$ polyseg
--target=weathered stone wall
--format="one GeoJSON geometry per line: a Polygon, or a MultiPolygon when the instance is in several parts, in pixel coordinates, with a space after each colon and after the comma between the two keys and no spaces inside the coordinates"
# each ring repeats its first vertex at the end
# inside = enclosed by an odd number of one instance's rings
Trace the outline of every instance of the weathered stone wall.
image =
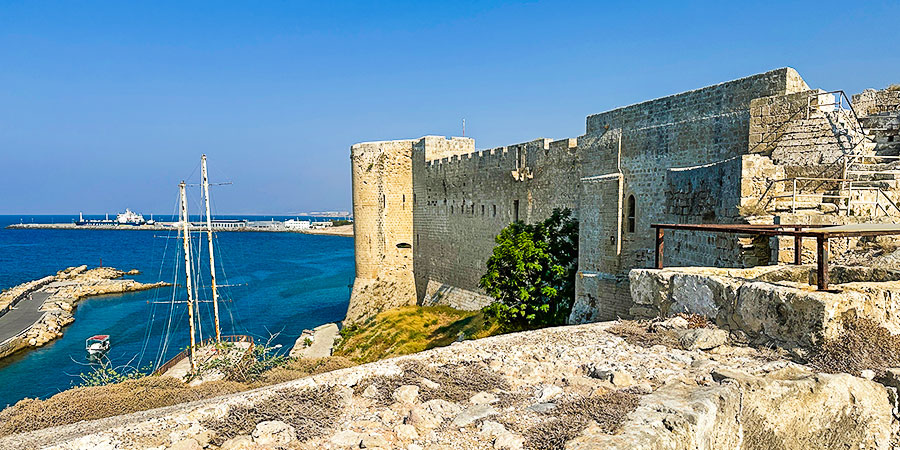
{"type": "Polygon", "coordinates": [[[881,90],[867,89],[861,93],[852,96],[852,102],[857,113],[861,115],[873,115],[888,112],[894,112],[900,110],[900,89],[885,89],[881,90]]]}
{"type": "MultiPolygon", "coordinates": [[[[808,86],[793,69],[786,68],[601,113],[587,117],[587,135],[579,138],[579,150],[583,155],[582,176],[585,181],[581,203],[582,232],[587,238],[581,242],[576,307],[570,320],[575,322],[628,316],[631,304],[626,275],[630,268],[651,266],[654,260],[655,236],[650,223],[731,223],[744,220],[737,207],[742,204],[744,162],[742,156],[749,152],[750,109],[753,99],[808,90],[808,86]],[[628,217],[619,222],[618,213],[627,215],[630,196],[635,198],[634,231],[629,231],[628,217]],[[623,226],[621,242],[611,254],[615,239],[609,239],[612,223],[623,226]],[[622,185],[600,178],[621,172],[622,185]],[[585,313],[599,310],[594,304],[605,305],[599,315],[585,313]],[[623,197],[623,210],[619,213],[617,197],[623,197]],[[601,139],[610,132],[616,139],[601,139]]],[[[742,254],[747,244],[731,236],[692,232],[676,232],[669,237],[664,259],[667,265],[689,264],[742,266],[749,263],[742,254]]]]}
{"type": "MultiPolygon", "coordinates": [[[[354,200],[362,202],[356,207],[358,284],[365,286],[391,272],[415,279],[383,304],[444,304],[475,309],[491,300],[477,287],[499,231],[514,220],[533,222],[546,218],[554,208],[570,207],[580,221],[580,249],[575,304],[570,323],[629,317],[633,306],[627,273],[632,269],[653,266],[655,238],[651,223],[771,223],[774,217],[754,211],[768,207],[773,198],[784,193],[784,186],[772,181],[824,169],[862,138],[848,131],[848,114],[833,107],[833,95],[810,89],[794,69],[785,68],[608,111],[586,117],[586,133],[576,139],[543,139],[477,152],[471,139],[428,136],[417,140],[361,144],[369,150],[354,158],[354,200]],[[363,171],[369,154],[381,156],[374,172],[363,171]],[[377,204],[387,192],[387,207],[377,204]],[[400,241],[410,248],[394,248],[400,241]]],[[[778,240],[742,238],[725,234],[680,231],[666,233],[665,266],[687,265],[741,267],[765,264],[784,255],[785,246],[778,240]]]]}
{"type": "Polygon", "coordinates": [[[415,209],[413,226],[416,282],[421,300],[429,296],[429,302],[442,302],[432,296],[441,292],[448,301],[448,292],[467,291],[465,297],[475,297],[481,301],[466,302],[476,307],[490,300],[479,292],[478,282],[486,269],[485,264],[493,249],[495,236],[506,226],[517,219],[529,222],[545,219],[555,207],[577,209],[578,172],[574,139],[552,142],[548,139],[539,139],[531,142],[443,158],[429,159],[428,143],[415,154],[415,209]]]}
{"type": "Polygon", "coordinates": [[[356,277],[346,320],[350,323],[385,309],[417,303],[413,276],[412,233],[412,157],[414,140],[362,143],[351,147],[351,160],[353,188],[356,277]]]}

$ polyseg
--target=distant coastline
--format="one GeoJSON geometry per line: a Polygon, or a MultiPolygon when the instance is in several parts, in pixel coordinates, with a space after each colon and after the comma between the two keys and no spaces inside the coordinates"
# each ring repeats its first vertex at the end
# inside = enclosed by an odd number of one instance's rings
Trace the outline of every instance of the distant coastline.
{"type": "MultiPolygon", "coordinates": [[[[6,229],[45,229],[68,230],[145,230],[168,231],[177,229],[175,222],[157,222],[156,224],[150,225],[77,225],[73,223],[21,223],[8,225],[6,229]]],[[[346,237],[353,237],[353,224],[321,228],[299,229],[292,229],[280,227],[246,227],[213,229],[217,232],[271,232],[294,233],[341,236],[346,237]]],[[[191,227],[196,230],[202,227],[191,227]]]]}

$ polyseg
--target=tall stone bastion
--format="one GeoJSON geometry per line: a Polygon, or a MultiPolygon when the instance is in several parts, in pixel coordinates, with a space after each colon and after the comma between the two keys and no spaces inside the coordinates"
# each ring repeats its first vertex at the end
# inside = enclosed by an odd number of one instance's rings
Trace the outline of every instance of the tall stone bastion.
{"type": "MultiPolygon", "coordinates": [[[[430,136],[413,139],[358,143],[351,147],[356,263],[356,276],[346,320],[350,324],[391,308],[409,305],[447,305],[461,309],[479,309],[491,301],[478,286],[497,234],[512,221],[536,222],[544,219],[556,208],[570,208],[579,222],[579,253],[575,305],[569,320],[572,324],[652,315],[632,300],[628,273],[633,269],[654,267],[655,223],[825,223],[846,224],[864,220],[873,202],[862,201],[869,191],[849,191],[857,201],[845,209],[829,202],[828,188],[807,187],[812,193],[798,195],[796,183],[779,181],[824,176],[849,152],[898,153],[900,97],[894,90],[868,91],[852,96],[857,110],[844,107],[851,102],[842,91],[812,90],[794,68],[782,68],[588,116],[583,136],[555,140],[543,138],[498,148],[477,150],[473,138],[430,136]],[[878,129],[878,135],[856,143],[859,123],[878,129]]],[[[748,237],[676,230],[666,237],[665,265],[743,268],[789,261],[793,251],[793,239],[748,237]]],[[[884,194],[897,202],[896,188],[884,194]]]]}

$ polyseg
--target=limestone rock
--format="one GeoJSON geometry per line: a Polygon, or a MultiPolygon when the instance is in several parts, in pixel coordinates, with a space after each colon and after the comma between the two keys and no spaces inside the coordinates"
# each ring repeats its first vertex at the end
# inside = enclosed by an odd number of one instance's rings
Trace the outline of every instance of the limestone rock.
{"type": "Polygon", "coordinates": [[[543,385],[537,393],[537,398],[539,402],[546,402],[562,394],[563,390],[561,387],[554,385],[543,385]]]}
{"type": "Polygon", "coordinates": [[[493,446],[494,449],[517,450],[522,450],[524,443],[524,438],[518,434],[507,431],[506,432],[499,434],[494,441],[493,446]]]}
{"type": "Polygon", "coordinates": [[[251,437],[246,435],[240,435],[226,441],[221,445],[220,450],[256,450],[260,447],[254,443],[251,437]]]}
{"type": "Polygon", "coordinates": [[[407,418],[407,423],[414,426],[418,431],[427,431],[437,427],[443,422],[442,418],[435,415],[421,407],[416,407],[411,410],[407,418]]]}
{"type": "Polygon", "coordinates": [[[698,328],[685,331],[679,334],[679,342],[685,349],[690,350],[700,349],[701,350],[708,350],[722,345],[726,343],[729,335],[727,331],[719,329],[705,328],[698,328]]]}
{"type": "Polygon", "coordinates": [[[415,385],[404,385],[396,389],[392,395],[393,399],[400,403],[407,404],[411,404],[416,402],[418,398],[419,392],[419,387],[415,385]]]}
{"type": "Polygon", "coordinates": [[[379,394],[378,393],[378,388],[374,385],[370,385],[361,393],[362,397],[372,399],[377,398],[379,394]]]}
{"type": "Polygon", "coordinates": [[[203,447],[199,444],[197,440],[192,438],[188,438],[177,442],[172,445],[169,449],[172,450],[202,450],[203,447]]]}
{"type": "Polygon", "coordinates": [[[651,329],[656,332],[664,330],[682,329],[686,329],[689,327],[689,323],[684,317],[678,316],[674,316],[664,320],[658,321],[651,323],[651,329]]]}
{"type": "Polygon", "coordinates": [[[396,432],[397,436],[401,439],[408,440],[414,440],[419,438],[419,434],[414,426],[407,424],[401,424],[396,427],[396,432]]]}
{"type": "Polygon", "coordinates": [[[292,426],[280,421],[265,421],[258,424],[252,434],[253,441],[258,444],[264,446],[284,446],[297,439],[296,432],[292,426]]]}
{"type": "Polygon", "coordinates": [[[616,370],[601,369],[594,367],[596,368],[591,368],[589,374],[593,378],[609,382],[615,387],[626,387],[632,385],[634,382],[633,377],[627,372],[616,370]]]}
{"type": "Polygon", "coordinates": [[[452,425],[456,427],[464,427],[480,419],[497,414],[497,411],[492,407],[488,405],[475,405],[460,412],[452,421],[452,425]]]}
{"type": "Polygon", "coordinates": [[[390,444],[384,437],[378,434],[368,434],[363,437],[359,448],[365,448],[369,449],[374,448],[388,448],[390,444]]]}
{"type": "Polygon", "coordinates": [[[497,402],[498,400],[497,396],[493,394],[485,392],[480,392],[471,397],[470,402],[474,404],[489,404],[497,402]]]}
{"type": "Polygon", "coordinates": [[[360,433],[350,430],[343,430],[331,435],[330,442],[335,445],[342,448],[350,447],[351,448],[359,448],[360,444],[362,441],[362,436],[360,433]]]}
{"type": "Polygon", "coordinates": [[[420,381],[421,385],[426,388],[431,389],[436,389],[440,388],[440,384],[437,383],[427,378],[422,378],[420,381]]]}
{"type": "Polygon", "coordinates": [[[489,420],[483,421],[479,432],[483,435],[488,436],[497,436],[503,433],[507,432],[505,426],[497,422],[489,420]]]}

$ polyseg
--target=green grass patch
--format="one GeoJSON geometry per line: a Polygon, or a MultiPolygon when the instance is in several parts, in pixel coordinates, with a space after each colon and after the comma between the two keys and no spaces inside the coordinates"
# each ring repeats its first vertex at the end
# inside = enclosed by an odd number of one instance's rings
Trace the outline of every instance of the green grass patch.
{"type": "Polygon", "coordinates": [[[499,334],[499,327],[485,320],[484,312],[479,311],[463,311],[444,306],[434,306],[428,307],[410,306],[383,312],[366,322],[345,327],[341,332],[342,338],[334,351],[334,355],[348,358],[360,364],[386,358],[414,353],[437,347],[446,346],[458,340],[475,339],[499,334]]]}

